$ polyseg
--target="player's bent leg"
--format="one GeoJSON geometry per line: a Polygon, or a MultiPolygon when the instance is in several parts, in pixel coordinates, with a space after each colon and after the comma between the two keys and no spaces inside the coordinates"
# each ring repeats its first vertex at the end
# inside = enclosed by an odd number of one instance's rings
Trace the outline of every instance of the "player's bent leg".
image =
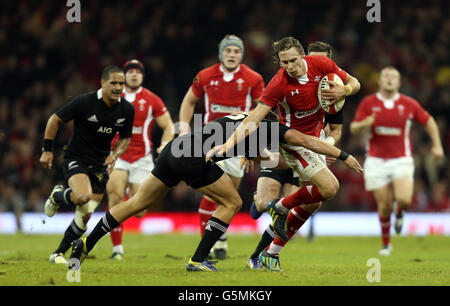
{"type": "Polygon", "coordinates": [[[79,173],[72,176],[68,179],[68,184],[71,189],[70,200],[76,205],[82,205],[86,203],[90,200],[93,193],[89,176],[83,173],[79,173]]]}
{"type": "Polygon", "coordinates": [[[128,173],[126,170],[118,169],[114,169],[111,174],[106,187],[108,196],[108,204],[109,208],[111,208],[119,203],[123,200],[125,195],[125,191],[128,181],[128,173]]]}
{"type": "Polygon", "coordinates": [[[266,211],[266,206],[269,201],[278,198],[280,194],[281,188],[282,187],[281,183],[276,180],[272,178],[266,177],[260,177],[257,182],[257,190],[256,194],[254,198],[254,202],[257,210],[262,213],[262,212],[266,211]]]}
{"type": "Polygon", "coordinates": [[[152,174],[150,174],[144,181],[141,186],[138,190],[136,194],[126,201],[121,203],[120,205],[117,205],[110,209],[110,212],[114,219],[121,223],[130,217],[143,210],[150,207],[157,202],[166,194],[169,189],[166,185],[152,174]]]}
{"type": "Polygon", "coordinates": [[[218,180],[211,184],[195,189],[199,192],[207,196],[216,202],[218,206],[214,214],[208,222],[201,240],[192,258],[190,259],[186,268],[189,271],[217,271],[212,262],[209,262],[207,257],[212,247],[226,231],[234,215],[238,212],[242,205],[242,201],[236,189],[228,175],[223,174],[218,180]]]}
{"type": "Polygon", "coordinates": [[[335,196],[339,189],[339,183],[337,179],[334,175],[328,168],[324,168],[314,175],[312,176],[311,181],[317,188],[320,194],[323,198],[323,200],[329,200],[335,196]]]}
{"type": "Polygon", "coordinates": [[[213,216],[227,223],[230,223],[235,214],[239,211],[242,206],[242,200],[232,181],[228,175],[225,174],[215,182],[207,186],[196,189],[199,192],[207,196],[216,202],[218,206],[213,216]]]}
{"type": "Polygon", "coordinates": [[[71,258],[68,264],[69,269],[79,269],[81,263],[84,258],[93,248],[98,241],[105,235],[118,226],[124,221],[136,213],[150,206],[154,203],[162,199],[169,189],[170,188],[152,174],[150,174],[143,183],[136,194],[127,201],[115,206],[107,212],[97,224],[87,238],[74,241],[72,249],[71,258]]]}

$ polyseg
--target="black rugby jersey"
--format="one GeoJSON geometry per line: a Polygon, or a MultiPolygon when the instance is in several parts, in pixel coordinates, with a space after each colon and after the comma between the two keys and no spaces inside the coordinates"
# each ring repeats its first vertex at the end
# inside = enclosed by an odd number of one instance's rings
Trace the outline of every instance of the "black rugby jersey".
{"type": "MultiPolygon", "coordinates": [[[[176,157],[186,156],[193,157],[204,157],[209,150],[215,146],[225,143],[233,133],[237,127],[247,116],[246,114],[241,114],[237,115],[230,115],[219,118],[208,123],[201,128],[193,131],[192,133],[184,135],[173,140],[171,144],[172,154],[176,157]]],[[[245,156],[249,158],[256,157],[265,149],[271,149],[272,152],[278,152],[278,147],[280,143],[286,144],[284,137],[285,133],[290,129],[277,121],[272,121],[264,119],[259,125],[257,130],[255,131],[234,147],[234,150],[228,152],[226,157],[212,157],[215,162],[228,158],[236,156],[245,156]]]]}
{"type": "Polygon", "coordinates": [[[112,140],[117,131],[122,138],[128,138],[132,136],[132,130],[134,118],[134,109],[133,105],[123,98],[111,107],[108,107],[102,99],[102,92],[100,88],[99,90],[78,96],[55,112],[64,122],[74,120],[74,129],[64,154],[64,158],[73,158],[87,163],[93,165],[102,165],[110,152],[112,140]]]}

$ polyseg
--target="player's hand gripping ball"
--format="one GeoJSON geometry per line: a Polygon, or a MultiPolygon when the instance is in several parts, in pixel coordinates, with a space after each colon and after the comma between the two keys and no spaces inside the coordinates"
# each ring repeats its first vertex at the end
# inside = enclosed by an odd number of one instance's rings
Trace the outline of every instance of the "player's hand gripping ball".
{"type": "Polygon", "coordinates": [[[319,103],[325,112],[329,113],[330,114],[334,114],[340,111],[344,105],[345,101],[345,98],[342,99],[338,101],[331,105],[329,105],[330,101],[331,100],[328,100],[322,99],[322,90],[327,89],[329,89],[331,85],[328,82],[329,80],[337,83],[341,85],[345,85],[344,84],[340,77],[337,75],[333,73],[328,73],[320,80],[318,90],[318,99],[319,103]]]}

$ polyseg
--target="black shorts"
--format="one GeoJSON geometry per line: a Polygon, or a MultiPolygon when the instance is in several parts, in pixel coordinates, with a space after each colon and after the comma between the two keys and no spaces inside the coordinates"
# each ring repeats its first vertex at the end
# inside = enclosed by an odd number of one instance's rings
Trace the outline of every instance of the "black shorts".
{"type": "Polygon", "coordinates": [[[103,194],[106,189],[106,185],[109,179],[106,166],[90,165],[88,163],[72,158],[64,158],[63,168],[63,172],[67,186],[69,180],[73,175],[82,173],[87,175],[89,177],[93,193],[99,194],[103,194]]]}
{"type": "Polygon", "coordinates": [[[291,185],[299,186],[299,178],[293,176],[294,174],[292,169],[278,169],[264,168],[260,168],[260,173],[259,177],[268,177],[273,179],[277,181],[282,185],[286,183],[293,184],[291,185]]]}
{"type": "Polygon", "coordinates": [[[171,187],[177,185],[180,181],[184,181],[188,185],[195,189],[209,185],[218,180],[224,173],[218,166],[212,163],[205,163],[205,157],[174,157],[171,150],[171,142],[164,147],[164,148],[157,158],[155,167],[152,172],[153,175],[163,182],[166,186],[171,187]]]}

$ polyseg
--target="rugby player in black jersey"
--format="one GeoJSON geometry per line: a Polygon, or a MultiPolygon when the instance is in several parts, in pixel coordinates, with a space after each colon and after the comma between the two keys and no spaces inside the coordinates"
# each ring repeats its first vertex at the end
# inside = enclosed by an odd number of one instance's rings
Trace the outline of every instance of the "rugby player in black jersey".
{"type": "Polygon", "coordinates": [[[63,172],[68,188],[61,185],[56,185],[45,204],[45,212],[47,216],[52,217],[60,207],[67,207],[76,206],[75,217],[65,232],[63,238],[58,247],[50,256],[50,263],[67,264],[63,254],[69,249],[72,242],[82,236],[86,229],[89,218],[100,202],[103,196],[109,176],[117,158],[124,153],[130,141],[134,118],[134,110],[133,105],[120,96],[124,87],[124,73],[119,67],[109,66],[104,69],[101,79],[101,89],[78,96],[60,108],[48,119],[44,135],[44,140],[40,162],[46,169],[51,169],[53,162],[53,143],[59,127],[62,122],[74,121],[74,128],[73,133],[64,152],[63,172]],[[113,151],[111,152],[111,140],[118,131],[120,137],[113,151]]]}
{"type": "Polygon", "coordinates": [[[132,215],[156,203],[174,186],[183,180],[197,191],[211,198],[219,204],[214,214],[209,221],[206,227],[205,232],[194,254],[190,259],[187,265],[187,271],[218,271],[207,258],[211,248],[227,229],[234,215],[238,212],[242,205],[242,201],[230,178],[214,163],[224,159],[244,154],[247,159],[258,158],[263,150],[269,148],[278,150],[278,144],[288,144],[302,146],[321,154],[325,154],[343,160],[346,165],[358,172],[363,170],[355,158],[315,137],[306,135],[275,122],[267,122],[259,125],[257,129],[249,129],[248,134],[244,141],[236,145],[232,153],[225,156],[205,156],[214,145],[223,144],[241,122],[246,118],[246,114],[230,115],[215,120],[207,124],[201,129],[174,139],[168,143],[159,156],[154,169],[142,184],[137,193],[128,200],[110,209],[97,224],[88,237],[74,241],[72,245],[72,251],[68,265],[69,269],[79,269],[82,261],[98,240],[132,215]]]}

